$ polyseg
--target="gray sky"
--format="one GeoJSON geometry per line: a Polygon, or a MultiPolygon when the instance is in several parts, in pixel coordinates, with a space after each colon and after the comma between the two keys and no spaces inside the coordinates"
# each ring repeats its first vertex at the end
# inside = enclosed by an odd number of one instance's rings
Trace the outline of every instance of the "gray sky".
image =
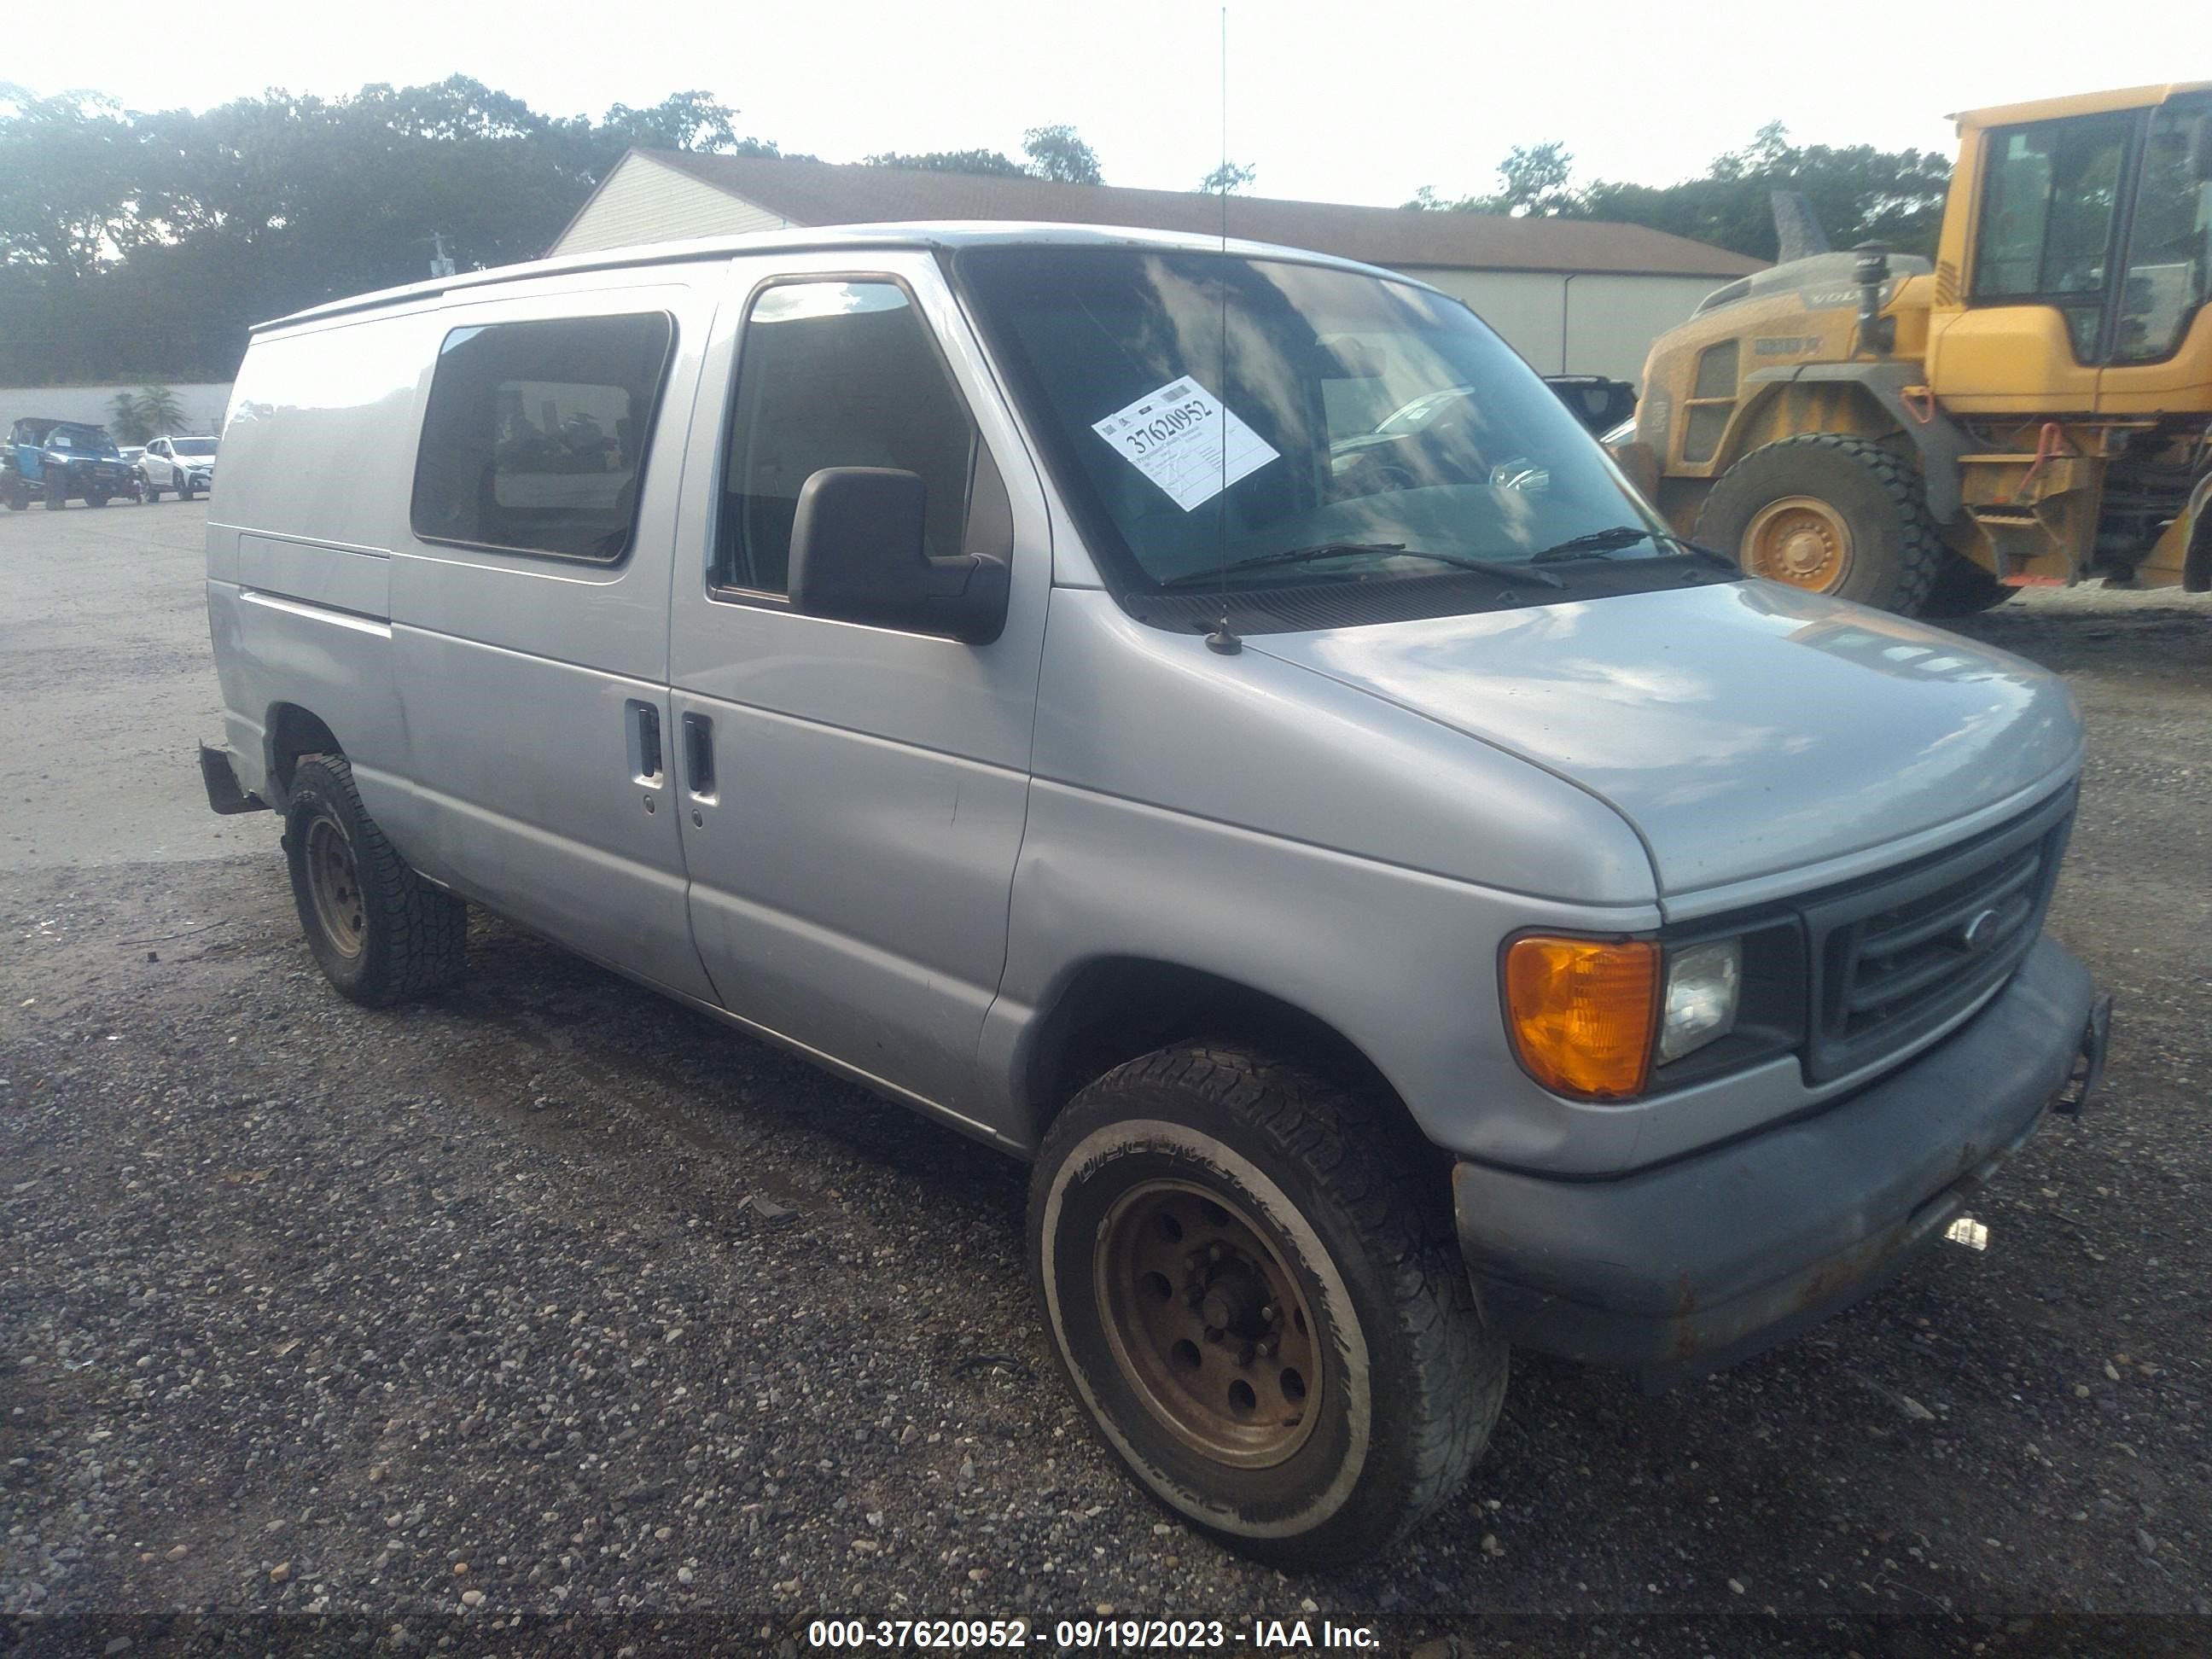
{"type": "MultiPolygon", "coordinates": [[[[1756,0],[1432,3],[1432,0],[1233,0],[1229,8],[1229,153],[1259,167],[1255,193],[1395,205],[1425,183],[1449,197],[1488,189],[1497,160],[1511,143],[1563,139],[1577,158],[1577,175],[1671,183],[1778,117],[1800,141],[1952,149],[1947,112],[2069,92],[2212,76],[2212,10],[2204,0],[2129,0],[2124,9],[2026,0],[1804,9],[1756,0]]],[[[110,49],[89,50],[86,28],[9,28],[3,76],[45,92],[88,85],[132,107],[205,106],[273,86],[332,95],[377,80],[407,85],[463,71],[551,113],[592,112],[699,86],[742,110],[739,130],[837,161],[884,149],[1017,149],[1026,126],[1068,121],[1097,149],[1109,184],[1192,189],[1220,155],[1220,7],[1139,0],[954,0],[816,3],[468,4],[468,0],[372,0],[367,5],[310,7],[296,0],[210,0],[181,9],[102,11],[110,49]]]]}

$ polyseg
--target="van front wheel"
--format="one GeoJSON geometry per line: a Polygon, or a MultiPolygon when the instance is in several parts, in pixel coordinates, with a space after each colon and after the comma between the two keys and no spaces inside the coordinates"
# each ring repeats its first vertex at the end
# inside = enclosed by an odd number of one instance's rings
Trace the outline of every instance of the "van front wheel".
{"type": "Polygon", "coordinates": [[[1311,1072],[1233,1044],[1191,1042],[1127,1062],[1082,1091],[1052,1125],[1032,1176],[1029,1219],[1031,1274],[1062,1368],[1102,1437],[1153,1497],[1234,1550],[1285,1566],[1336,1565],[1386,1547],[1452,1494],[1486,1443],[1506,1385],[1506,1347],[1482,1328],[1453,1231],[1444,1177],[1414,1137],[1311,1072]]]}
{"type": "Polygon", "coordinates": [[[400,857],[362,807],[343,757],[315,755],[300,760],[289,787],[284,842],[298,915],[311,949],[331,984],[348,998],[369,1006],[386,1006],[447,987],[460,979],[465,968],[466,907],[465,902],[423,881],[400,857]]]}

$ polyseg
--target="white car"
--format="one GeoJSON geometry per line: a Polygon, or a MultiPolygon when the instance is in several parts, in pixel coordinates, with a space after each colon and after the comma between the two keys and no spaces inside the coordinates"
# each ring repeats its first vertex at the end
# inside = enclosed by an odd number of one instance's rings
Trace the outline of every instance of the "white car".
{"type": "Polygon", "coordinates": [[[161,437],[149,444],[137,462],[144,500],[156,501],[163,491],[170,491],[186,501],[211,489],[219,441],[215,436],[161,437]]]}

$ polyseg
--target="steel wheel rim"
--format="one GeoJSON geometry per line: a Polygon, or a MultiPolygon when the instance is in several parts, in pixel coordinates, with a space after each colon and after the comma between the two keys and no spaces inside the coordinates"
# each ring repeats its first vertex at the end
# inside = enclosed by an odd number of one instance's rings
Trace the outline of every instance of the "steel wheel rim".
{"type": "Polygon", "coordinates": [[[1753,574],[1813,592],[1832,592],[1840,586],[1849,571],[1855,551],[1850,526],[1831,505],[1809,496],[1793,495],[1773,501],[1760,510],[1747,527],[1742,538],[1740,563],[1753,574]]]}
{"type": "Polygon", "coordinates": [[[1182,1181],[1144,1182],[1120,1196],[1100,1225],[1094,1258],[1094,1286],[1110,1348],[1122,1374],[1156,1421],[1185,1447],[1224,1464],[1250,1468],[1271,1467],[1291,1458],[1311,1435],[1321,1406],[1324,1379],[1312,1313],[1297,1279],[1267,1237],[1238,1205],[1213,1191],[1182,1181]]]}
{"type": "Polygon", "coordinates": [[[353,850],[341,828],[329,817],[317,817],[307,828],[304,856],[309,889],[320,928],[334,949],[349,958],[359,956],[366,933],[366,916],[353,850]]]}

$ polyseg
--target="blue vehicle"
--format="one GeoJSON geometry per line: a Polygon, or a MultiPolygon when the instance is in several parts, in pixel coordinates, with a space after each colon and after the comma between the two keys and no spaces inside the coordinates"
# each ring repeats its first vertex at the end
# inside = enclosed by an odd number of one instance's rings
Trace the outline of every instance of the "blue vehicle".
{"type": "Polygon", "coordinates": [[[8,446],[0,454],[0,495],[10,511],[25,511],[34,499],[42,500],[50,510],[60,510],[74,496],[98,508],[117,496],[137,497],[137,482],[134,469],[122,457],[112,437],[102,426],[36,417],[16,420],[10,431],[8,446]]]}

